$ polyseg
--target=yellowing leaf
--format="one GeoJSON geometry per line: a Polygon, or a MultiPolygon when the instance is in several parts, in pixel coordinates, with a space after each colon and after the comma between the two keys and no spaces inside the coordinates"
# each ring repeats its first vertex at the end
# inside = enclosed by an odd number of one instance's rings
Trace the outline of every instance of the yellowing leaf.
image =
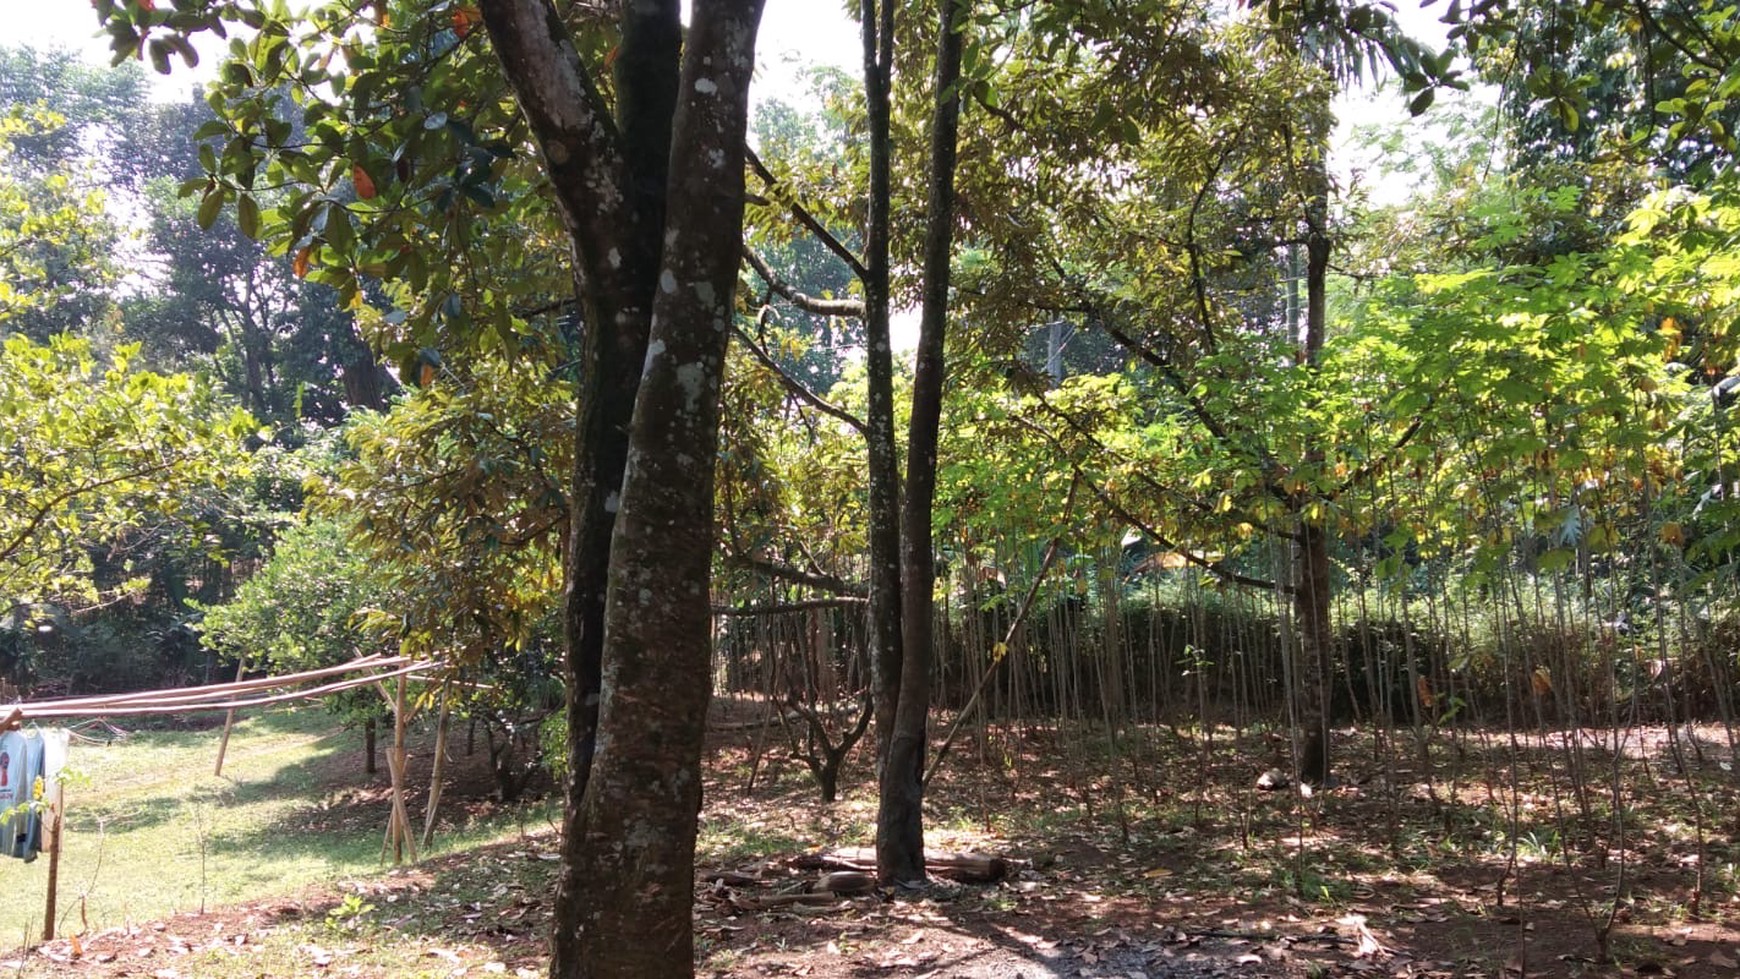
{"type": "Polygon", "coordinates": [[[292,264],[293,272],[297,278],[305,278],[309,270],[311,258],[311,247],[303,247],[296,252],[292,264]]]}
{"type": "Polygon", "coordinates": [[[461,6],[453,9],[451,16],[452,25],[455,35],[461,39],[466,38],[480,21],[481,17],[476,7],[461,6]]]}
{"type": "Polygon", "coordinates": [[[360,199],[366,200],[374,198],[377,194],[377,189],[372,177],[359,165],[353,165],[352,174],[352,180],[360,199]]]}

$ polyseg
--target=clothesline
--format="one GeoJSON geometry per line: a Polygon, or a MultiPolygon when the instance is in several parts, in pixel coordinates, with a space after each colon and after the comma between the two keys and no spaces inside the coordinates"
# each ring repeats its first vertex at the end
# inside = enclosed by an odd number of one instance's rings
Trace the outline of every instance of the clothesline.
{"type": "MultiPolygon", "coordinates": [[[[395,742],[389,758],[394,802],[382,854],[392,844],[410,848],[412,860],[417,858],[404,801],[406,677],[436,668],[438,663],[399,656],[371,655],[342,664],[286,675],[243,680],[226,683],[99,696],[70,697],[0,705],[0,732],[14,732],[29,720],[175,714],[202,711],[228,711],[216,772],[220,773],[235,709],[317,697],[365,686],[377,685],[394,710],[395,742]],[[390,694],[383,681],[398,678],[396,697],[390,694]],[[345,677],[309,687],[304,685],[339,676],[345,677]]],[[[57,789],[47,810],[53,828],[25,824],[28,853],[47,835],[51,842],[43,940],[54,938],[63,802],[57,789]]],[[[0,784],[24,785],[24,781],[0,777],[0,784]]],[[[435,790],[433,786],[429,822],[433,827],[435,790]]],[[[65,732],[59,732],[60,755],[64,756],[65,732]]],[[[41,737],[36,735],[0,734],[0,738],[41,737]]],[[[0,751],[0,766],[9,761],[10,753],[0,751]]],[[[31,808],[31,818],[40,818],[41,809],[31,808]]],[[[4,837],[9,825],[0,827],[0,837],[4,837]]]]}
{"type": "Polygon", "coordinates": [[[287,675],[185,688],[176,688],[111,695],[64,698],[0,705],[1,729],[12,728],[27,720],[60,718],[155,715],[201,711],[231,710],[323,696],[433,669],[439,664],[429,661],[414,661],[407,657],[374,655],[360,658],[349,663],[287,675]],[[316,680],[360,671],[365,674],[308,688],[250,697],[253,692],[300,686],[316,680]]]}

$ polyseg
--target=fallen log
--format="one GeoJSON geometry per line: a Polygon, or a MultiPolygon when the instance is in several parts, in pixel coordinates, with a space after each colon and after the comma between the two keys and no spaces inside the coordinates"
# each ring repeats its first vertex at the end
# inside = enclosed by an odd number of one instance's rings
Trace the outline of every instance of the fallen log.
{"type": "MultiPolygon", "coordinates": [[[[925,855],[926,870],[933,875],[961,883],[980,884],[996,883],[1009,875],[1009,861],[1001,857],[969,852],[927,851],[925,855]]],[[[792,866],[803,869],[854,871],[872,874],[876,871],[875,850],[868,847],[848,847],[800,855],[789,862],[792,866]]]]}
{"type": "Polygon", "coordinates": [[[761,895],[743,895],[733,894],[727,900],[727,904],[740,911],[758,911],[797,905],[805,905],[815,907],[823,907],[835,904],[841,899],[830,893],[796,893],[761,895]]]}

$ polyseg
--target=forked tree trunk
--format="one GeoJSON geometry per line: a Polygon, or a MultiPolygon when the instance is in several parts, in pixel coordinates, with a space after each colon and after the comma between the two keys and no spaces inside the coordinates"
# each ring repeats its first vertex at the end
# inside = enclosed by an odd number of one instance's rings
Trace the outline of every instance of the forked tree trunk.
{"type": "Polygon", "coordinates": [[[932,514],[937,475],[940,416],[946,367],[944,344],[948,313],[960,98],[958,88],[967,0],[942,0],[935,70],[922,308],[909,426],[906,494],[900,527],[902,663],[897,705],[885,763],[880,777],[877,840],[878,877],[883,884],[918,884],[926,880],[922,812],[934,638],[934,562],[932,514]]]}
{"type": "Polygon", "coordinates": [[[648,339],[664,229],[666,181],[681,39],[678,0],[655,0],[624,5],[615,67],[616,124],[570,39],[557,28],[559,16],[548,0],[483,0],[484,23],[538,145],[571,241],[582,328],[570,528],[565,553],[564,676],[567,695],[569,778],[565,791],[562,870],[555,899],[552,973],[559,976],[580,975],[578,906],[588,882],[579,876],[582,802],[594,752],[600,698],[610,546],[628,452],[629,429],[648,339]]]}
{"type": "Polygon", "coordinates": [[[701,754],[711,682],[711,621],[709,583],[714,540],[713,483],[719,424],[719,400],[741,251],[744,149],[759,0],[696,0],[688,31],[672,139],[669,209],[660,283],[653,305],[652,332],[635,409],[622,503],[613,537],[598,748],[583,803],[579,872],[587,884],[579,906],[580,960],[577,976],[690,976],[693,972],[693,859],[701,792],[701,754]]]}
{"type": "MultiPolygon", "coordinates": [[[[612,538],[625,507],[631,414],[643,378],[655,301],[666,318],[659,353],[671,370],[662,380],[707,403],[716,393],[741,231],[741,161],[750,56],[760,5],[752,0],[698,2],[691,27],[680,109],[677,66],[683,31],[677,0],[639,0],[621,5],[622,37],[615,49],[615,119],[549,0],[482,0],[483,20],[541,153],[574,248],[576,284],[584,321],[572,523],[566,556],[570,782],[564,819],[563,866],[556,898],[552,969],[554,976],[690,974],[689,899],[701,716],[687,706],[668,714],[660,711],[699,682],[705,703],[706,649],[706,545],[688,541],[685,560],[612,572],[612,538]],[[609,664],[619,697],[645,697],[646,667],[653,659],[695,673],[675,679],[666,673],[638,716],[626,710],[615,718],[624,731],[609,737],[603,669],[609,664]],[[613,646],[606,639],[607,593],[612,589],[642,610],[613,646]],[[592,786],[594,758],[617,747],[606,789],[592,786]],[[651,782],[624,775],[643,764],[670,768],[651,782]],[[647,847],[630,846],[623,814],[649,821],[631,837],[647,847]],[[688,133],[673,157],[673,133],[685,125],[704,127],[688,133]],[[622,860],[629,851],[639,854],[623,866],[601,871],[598,861],[622,860]],[[682,173],[672,180],[666,165],[680,158],[682,173]],[[703,623],[697,631],[689,621],[697,609],[703,623]]],[[[643,461],[651,471],[681,461],[692,470],[682,481],[661,484],[684,498],[679,524],[651,536],[710,536],[712,440],[717,407],[706,403],[700,415],[648,422],[690,442],[643,441],[643,461]]],[[[661,507],[657,490],[642,505],[643,518],[661,507]]]]}

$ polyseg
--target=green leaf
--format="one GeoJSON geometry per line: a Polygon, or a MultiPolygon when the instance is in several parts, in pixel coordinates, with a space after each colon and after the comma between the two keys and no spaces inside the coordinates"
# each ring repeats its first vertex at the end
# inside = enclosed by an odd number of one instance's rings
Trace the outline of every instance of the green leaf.
{"type": "Polygon", "coordinates": [[[237,201],[237,220],[239,229],[250,239],[258,239],[260,232],[260,211],[255,197],[251,194],[240,194],[237,201]]]}
{"type": "Polygon", "coordinates": [[[224,201],[224,191],[222,185],[214,185],[205,195],[198,209],[197,216],[197,222],[202,229],[209,230],[215,223],[224,201]]]}

